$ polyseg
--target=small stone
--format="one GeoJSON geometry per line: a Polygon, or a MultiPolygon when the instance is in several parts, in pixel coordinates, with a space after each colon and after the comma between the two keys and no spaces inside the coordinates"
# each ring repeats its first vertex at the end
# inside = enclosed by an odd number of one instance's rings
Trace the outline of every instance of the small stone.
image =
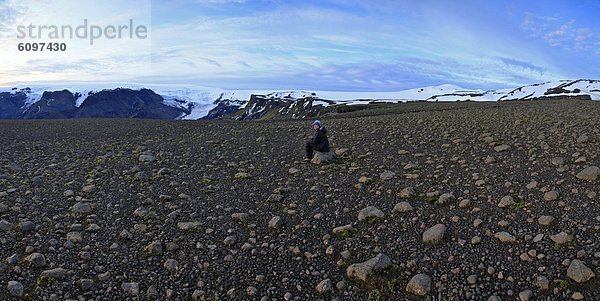
{"type": "Polygon", "coordinates": [[[598,177],[600,174],[600,168],[596,166],[589,166],[578,173],[576,176],[579,179],[589,181],[595,181],[598,177]]]}
{"type": "Polygon", "coordinates": [[[80,289],[84,292],[90,291],[92,289],[94,285],[94,281],[91,279],[80,279],[78,282],[80,289]]]}
{"type": "Polygon", "coordinates": [[[389,180],[395,177],[397,173],[387,170],[380,174],[380,179],[386,181],[384,180],[389,180]]]}
{"type": "Polygon", "coordinates": [[[82,192],[87,193],[92,193],[96,191],[96,187],[94,184],[90,184],[85,186],[81,188],[82,192]]]}
{"type": "Polygon", "coordinates": [[[91,213],[93,210],[93,208],[91,204],[89,203],[79,202],[77,203],[71,207],[71,211],[75,214],[81,215],[85,215],[91,213]]]}
{"type": "Polygon", "coordinates": [[[583,300],[584,298],[583,294],[579,292],[574,292],[571,297],[574,300],[583,300]]]}
{"type": "Polygon", "coordinates": [[[573,239],[574,238],[563,231],[559,233],[554,235],[552,235],[550,236],[551,240],[560,245],[570,243],[573,239]]]}
{"type": "Polygon", "coordinates": [[[504,232],[498,232],[493,236],[502,242],[505,243],[512,243],[516,242],[516,238],[512,235],[510,233],[504,232]]]}
{"type": "Polygon", "coordinates": [[[453,201],[455,198],[453,193],[445,193],[441,195],[440,196],[436,202],[436,204],[442,204],[440,205],[446,204],[453,201]]]}
{"type": "Polygon", "coordinates": [[[413,207],[407,202],[402,202],[398,203],[394,206],[393,211],[397,212],[401,212],[401,213],[413,211],[413,207]]]}
{"type": "Polygon", "coordinates": [[[577,143],[585,143],[589,142],[589,136],[585,134],[580,135],[577,139],[576,138],[577,143]]]}
{"type": "Polygon", "coordinates": [[[241,222],[246,222],[249,218],[250,217],[249,214],[245,213],[234,213],[231,215],[231,219],[234,220],[241,222]]]}
{"type": "Polygon", "coordinates": [[[346,225],[337,227],[332,230],[333,234],[343,234],[348,233],[348,232],[353,230],[353,228],[352,224],[350,224],[346,225]]]}
{"type": "Polygon", "coordinates": [[[74,242],[72,243],[77,243],[82,241],[82,237],[81,233],[76,231],[72,231],[72,232],[67,233],[66,239],[69,241],[74,242]]]}
{"type": "Polygon", "coordinates": [[[536,279],[535,285],[541,290],[547,290],[549,287],[549,280],[544,276],[538,276],[536,279]]]}
{"type": "Polygon", "coordinates": [[[465,199],[463,200],[459,203],[459,207],[462,208],[466,208],[470,206],[471,202],[469,199],[465,199]]]}
{"type": "Polygon", "coordinates": [[[418,274],[413,276],[409,282],[406,287],[406,291],[411,294],[419,296],[424,296],[430,293],[431,289],[431,280],[428,275],[422,274],[418,274]]]}
{"type": "Polygon", "coordinates": [[[239,172],[234,175],[234,179],[248,179],[253,178],[251,177],[253,176],[248,173],[243,172],[239,172]]]}
{"type": "Polygon", "coordinates": [[[330,292],[333,291],[333,285],[332,281],[328,278],[320,282],[316,287],[316,289],[315,289],[318,294],[325,294],[330,292]]]}
{"type": "Polygon", "coordinates": [[[546,226],[552,224],[554,220],[554,217],[550,216],[542,216],[538,219],[538,223],[541,225],[545,225],[546,226]]]}
{"type": "Polygon", "coordinates": [[[534,293],[530,290],[526,290],[519,293],[519,297],[520,301],[530,301],[533,294],[534,293]]]}
{"type": "Polygon", "coordinates": [[[549,191],[545,193],[543,198],[544,198],[545,201],[553,201],[558,199],[559,197],[559,193],[556,191],[549,191]]]}
{"type": "Polygon", "coordinates": [[[441,224],[436,224],[436,225],[432,227],[423,233],[422,238],[422,242],[427,243],[436,244],[442,240],[447,229],[445,225],[441,224]]]}
{"type": "Polygon", "coordinates": [[[1,220],[0,221],[0,231],[5,231],[3,232],[9,231],[15,226],[11,223],[3,219],[1,220]]]}
{"type": "Polygon", "coordinates": [[[494,146],[494,150],[497,152],[503,152],[509,150],[510,150],[511,147],[509,145],[503,144],[495,147],[494,146]]]}
{"type": "Polygon", "coordinates": [[[577,259],[571,260],[571,262],[567,270],[567,276],[571,279],[579,283],[584,283],[595,277],[594,272],[589,268],[581,261],[577,259]]]}
{"type": "Polygon", "coordinates": [[[384,217],[384,213],[379,209],[373,206],[369,206],[359,211],[358,217],[359,221],[376,219],[384,217]]]}
{"type": "Polygon", "coordinates": [[[201,224],[198,222],[178,222],[177,225],[178,229],[184,231],[190,231],[197,230],[200,228],[201,224]]]}
{"type": "Polygon", "coordinates": [[[400,197],[403,198],[408,198],[414,195],[414,189],[410,187],[406,187],[408,188],[404,188],[399,194],[400,197]]]}
{"type": "Polygon", "coordinates": [[[237,241],[237,237],[235,236],[228,236],[224,239],[223,243],[227,246],[231,246],[234,245],[237,241]]]}
{"type": "MultiPolygon", "coordinates": [[[[155,285],[150,285],[152,286],[148,287],[146,294],[148,300],[150,300],[157,299],[157,298],[159,294],[157,289],[155,285]]],[[[193,296],[192,295],[192,299],[195,300],[193,296]]]]}
{"type": "Polygon", "coordinates": [[[384,269],[391,265],[391,259],[387,255],[380,253],[375,257],[366,261],[361,263],[357,263],[350,265],[347,269],[347,277],[354,278],[360,280],[365,281],[372,275],[376,272],[384,269]]]}
{"type": "Polygon", "coordinates": [[[470,285],[472,285],[476,284],[477,280],[477,276],[475,275],[471,275],[467,277],[467,283],[470,285]]]}
{"type": "Polygon", "coordinates": [[[33,253],[26,258],[26,259],[30,264],[31,265],[37,268],[46,266],[46,261],[45,256],[39,253],[33,253]]]}
{"type": "Polygon", "coordinates": [[[11,296],[20,297],[22,297],[24,292],[24,288],[22,284],[16,281],[8,281],[8,283],[7,287],[8,291],[11,296]]]}
{"type": "Polygon", "coordinates": [[[302,171],[296,168],[290,168],[288,171],[289,174],[294,175],[298,174],[302,171]]]}
{"type": "Polygon", "coordinates": [[[144,248],[145,251],[150,254],[162,254],[163,248],[161,241],[156,240],[151,243],[144,248]]]}
{"type": "Polygon", "coordinates": [[[507,208],[516,204],[512,196],[508,195],[506,196],[504,196],[498,204],[498,207],[503,208],[507,208]]]}
{"type": "Polygon", "coordinates": [[[269,228],[276,229],[280,229],[283,225],[283,219],[279,216],[273,216],[269,222],[268,225],[269,228]]]}
{"type": "Polygon", "coordinates": [[[167,259],[164,264],[164,268],[171,272],[176,271],[178,268],[178,262],[174,259],[167,259]]]}
{"type": "Polygon", "coordinates": [[[148,154],[143,154],[139,156],[139,161],[142,162],[154,162],[156,159],[156,157],[152,155],[148,154]]]}
{"type": "Polygon", "coordinates": [[[19,229],[23,232],[29,232],[34,230],[35,229],[35,225],[33,222],[29,221],[26,221],[19,223],[19,229]]]}
{"type": "Polygon", "coordinates": [[[41,276],[43,276],[54,279],[61,279],[65,277],[68,271],[68,270],[61,268],[54,268],[56,269],[46,270],[41,273],[41,276]]]}
{"type": "Polygon", "coordinates": [[[139,294],[139,284],[135,282],[130,282],[128,283],[122,283],[121,287],[123,291],[132,296],[138,296],[139,294]]]}

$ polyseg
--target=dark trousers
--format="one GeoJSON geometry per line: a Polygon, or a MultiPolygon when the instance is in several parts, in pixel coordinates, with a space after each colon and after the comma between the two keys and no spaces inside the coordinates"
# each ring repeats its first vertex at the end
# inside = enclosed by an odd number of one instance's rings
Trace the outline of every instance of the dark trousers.
{"type": "Polygon", "coordinates": [[[307,141],[306,144],[306,158],[311,159],[313,158],[313,153],[315,149],[315,146],[313,142],[309,141],[307,141]]]}

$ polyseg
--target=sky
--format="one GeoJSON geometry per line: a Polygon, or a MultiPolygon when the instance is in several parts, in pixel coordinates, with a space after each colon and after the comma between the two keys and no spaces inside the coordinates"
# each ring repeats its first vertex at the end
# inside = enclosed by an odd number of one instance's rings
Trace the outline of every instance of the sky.
{"type": "Polygon", "coordinates": [[[322,91],[395,91],[444,84],[452,84],[471,89],[488,89],[505,88],[561,79],[600,79],[600,0],[563,1],[475,0],[442,1],[438,0],[405,1],[401,0],[328,0],[324,1],[242,0],[91,1],[87,0],[0,0],[0,57],[4,58],[0,70],[0,86],[8,86],[26,82],[99,81],[191,85],[232,89],[297,89],[322,91]],[[18,25],[80,25],[85,20],[100,27],[133,23],[149,28],[146,39],[115,39],[100,38],[91,45],[89,39],[17,38],[18,25]],[[16,50],[19,42],[64,42],[68,49],[63,52],[25,52],[16,50]]]}

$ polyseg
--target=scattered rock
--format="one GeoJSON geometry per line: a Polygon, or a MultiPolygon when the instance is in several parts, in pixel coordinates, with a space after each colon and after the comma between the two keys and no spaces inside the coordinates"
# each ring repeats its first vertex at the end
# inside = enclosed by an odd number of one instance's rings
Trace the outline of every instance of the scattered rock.
{"type": "Polygon", "coordinates": [[[374,219],[383,218],[384,217],[384,213],[379,209],[373,206],[369,206],[359,211],[358,217],[359,221],[370,220],[374,219]]]}
{"type": "Polygon", "coordinates": [[[570,242],[574,239],[573,238],[572,236],[567,234],[567,233],[563,231],[559,233],[554,235],[552,235],[550,236],[551,240],[560,245],[569,243],[570,242]]]}
{"type": "Polygon", "coordinates": [[[357,263],[350,265],[347,269],[347,275],[348,277],[364,281],[367,281],[368,278],[377,272],[382,270],[386,268],[391,265],[391,259],[387,255],[380,253],[375,257],[366,261],[361,263],[357,263]]]}
{"type": "Polygon", "coordinates": [[[380,179],[385,181],[388,180],[393,179],[396,175],[396,173],[388,170],[386,170],[380,174],[380,179]]]}
{"type": "Polygon", "coordinates": [[[589,181],[595,181],[600,175],[600,168],[596,166],[589,166],[578,173],[576,176],[579,179],[589,181]]]}
{"type": "Polygon", "coordinates": [[[399,194],[400,197],[403,198],[408,198],[414,195],[415,193],[414,189],[410,187],[406,187],[408,188],[404,188],[399,194]]]}
{"type": "Polygon", "coordinates": [[[171,272],[176,271],[178,268],[178,262],[174,259],[167,259],[163,265],[165,269],[171,272]]]}
{"type": "Polygon", "coordinates": [[[20,297],[22,297],[24,293],[24,288],[22,284],[16,281],[9,281],[7,287],[8,291],[11,296],[20,297]]]}
{"type": "Polygon", "coordinates": [[[443,224],[436,224],[436,225],[425,231],[422,235],[422,240],[425,244],[426,243],[436,244],[442,240],[445,234],[447,227],[443,224]]]}
{"type": "Polygon", "coordinates": [[[315,289],[318,294],[324,294],[329,293],[333,291],[333,285],[332,281],[328,278],[320,282],[316,287],[316,289],[315,289]]]}
{"type": "Polygon", "coordinates": [[[239,172],[234,175],[234,179],[251,179],[252,177],[252,175],[248,173],[243,172],[239,172]]]}
{"type": "Polygon", "coordinates": [[[430,293],[431,289],[431,280],[428,275],[422,274],[418,274],[413,276],[409,282],[406,287],[406,291],[411,294],[419,296],[424,296],[430,293]]]}
{"type": "Polygon", "coordinates": [[[56,269],[46,270],[41,273],[41,276],[46,277],[53,279],[61,279],[65,277],[68,272],[68,270],[61,268],[54,268],[56,269]]]}
{"type": "Polygon", "coordinates": [[[279,216],[273,216],[269,222],[268,225],[269,228],[278,229],[280,229],[283,225],[283,219],[279,216]]]}
{"type": "Polygon", "coordinates": [[[512,196],[508,195],[506,196],[504,196],[498,204],[498,207],[503,208],[507,208],[512,206],[516,204],[512,196]]]}
{"type": "Polygon", "coordinates": [[[14,226],[13,224],[3,219],[1,220],[0,221],[0,231],[10,231],[14,226]]]}
{"type": "Polygon", "coordinates": [[[395,205],[393,210],[396,212],[401,212],[401,213],[413,211],[413,207],[407,202],[400,202],[395,205]]]}
{"type": "Polygon", "coordinates": [[[154,162],[156,159],[156,157],[150,154],[143,154],[139,156],[139,161],[142,162],[154,162]]]}
{"type": "Polygon", "coordinates": [[[138,296],[139,294],[139,284],[136,282],[126,282],[121,285],[122,290],[131,296],[138,296]]]}
{"type": "Polygon", "coordinates": [[[503,144],[501,145],[493,147],[495,148],[493,149],[497,152],[502,152],[510,150],[512,148],[509,145],[503,144]]]}
{"type": "Polygon", "coordinates": [[[502,242],[505,243],[514,243],[516,242],[516,238],[512,235],[506,232],[498,232],[493,236],[502,242]]]}
{"type": "Polygon", "coordinates": [[[595,277],[594,272],[589,268],[581,261],[577,259],[573,259],[570,264],[567,270],[567,276],[571,279],[579,283],[584,283],[595,277]]]}
{"type": "Polygon", "coordinates": [[[31,265],[37,268],[46,266],[46,261],[45,256],[39,253],[31,253],[26,259],[29,263],[31,265]]]}
{"type": "Polygon", "coordinates": [[[530,290],[526,290],[519,293],[519,297],[520,301],[527,301],[531,300],[532,295],[533,297],[533,292],[530,290]]]}
{"type": "Polygon", "coordinates": [[[543,198],[544,198],[545,201],[553,201],[558,199],[559,197],[559,193],[556,191],[549,191],[545,193],[543,198]]]}
{"type": "Polygon", "coordinates": [[[347,224],[349,225],[340,226],[333,229],[333,234],[342,234],[348,233],[348,232],[353,230],[353,226],[351,224],[347,224]]]}
{"type": "Polygon", "coordinates": [[[201,224],[199,222],[195,222],[195,221],[193,222],[178,222],[177,225],[178,229],[184,231],[192,231],[197,230],[200,228],[201,224]]]}
{"type": "Polygon", "coordinates": [[[71,211],[75,214],[82,215],[90,214],[93,210],[92,204],[88,203],[79,202],[77,203],[71,207],[71,211]]]}
{"type": "Polygon", "coordinates": [[[538,223],[541,225],[546,225],[544,226],[551,225],[553,223],[554,219],[554,217],[550,216],[542,216],[538,219],[538,223]]]}

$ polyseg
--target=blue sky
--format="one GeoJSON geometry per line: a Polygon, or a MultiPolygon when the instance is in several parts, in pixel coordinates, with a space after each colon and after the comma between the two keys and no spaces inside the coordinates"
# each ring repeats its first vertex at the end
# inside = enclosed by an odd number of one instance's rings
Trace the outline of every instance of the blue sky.
{"type": "MultiPolygon", "coordinates": [[[[74,58],[54,67],[45,66],[45,72],[27,79],[58,80],[80,78],[88,80],[135,81],[140,82],[190,84],[228,89],[288,89],[366,91],[393,91],[440,84],[454,84],[467,88],[489,89],[510,87],[552,80],[586,78],[600,79],[600,19],[600,1],[551,1],[473,0],[441,1],[331,0],[327,1],[239,0],[172,0],[150,2],[150,48],[129,52],[129,58],[121,54],[101,58],[74,58]],[[148,68],[132,68],[129,64],[145,64],[148,68]],[[102,69],[110,63],[113,73],[102,69]],[[144,58],[144,63],[136,62],[135,56],[144,58]],[[61,72],[61,68],[69,68],[68,76],[61,72]],[[90,70],[95,70],[97,77],[89,75],[90,70]]],[[[31,64],[11,69],[12,73],[31,72],[31,64]]],[[[105,1],[103,6],[118,5],[118,1],[105,1]]],[[[83,14],[90,19],[95,18],[93,10],[83,14]]],[[[0,85],[3,78],[0,70],[0,85]]]]}

